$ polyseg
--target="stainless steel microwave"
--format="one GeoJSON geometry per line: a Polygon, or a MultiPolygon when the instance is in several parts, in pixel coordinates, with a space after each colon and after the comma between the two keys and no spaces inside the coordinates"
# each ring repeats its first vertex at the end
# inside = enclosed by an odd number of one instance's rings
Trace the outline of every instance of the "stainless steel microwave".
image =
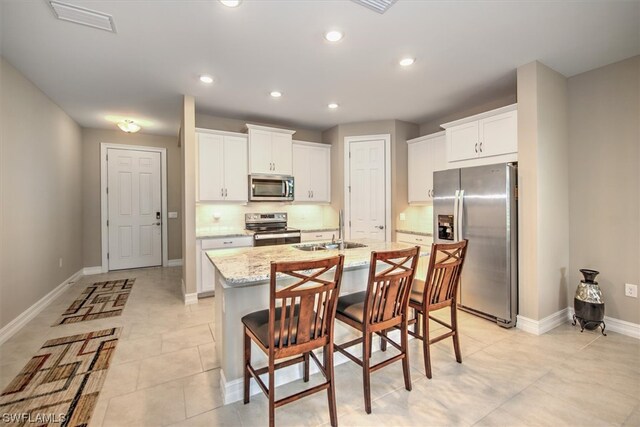
{"type": "Polygon", "coordinates": [[[249,176],[249,201],[294,201],[294,177],[283,175],[264,175],[253,174],[249,176]]]}

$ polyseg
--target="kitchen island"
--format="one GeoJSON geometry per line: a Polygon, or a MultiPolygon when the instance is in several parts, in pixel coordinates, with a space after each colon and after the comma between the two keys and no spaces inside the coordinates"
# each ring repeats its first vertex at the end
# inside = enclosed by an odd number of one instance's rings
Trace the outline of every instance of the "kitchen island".
{"type": "MultiPolygon", "coordinates": [[[[345,255],[344,268],[340,295],[365,290],[367,281],[371,252],[404,249],[409,248],[413,245],[402,243],[367,241],[361,240],[365,247],[341,250],[302,251],[293,245],[269,246],[208,251],[207,256],[215,268],[216,284],[214,334],[218,355],[221,365],[221,387],[225,404],[240,400],[243,396],[243,326],[241,322],[242,317],[252,312],[269,308],[269,278],[271,261],[281,262],[320,259],[335,256],[340,253],[345,255]]],[[[287,383],[302,377],[301,366],[292,366],[279,370],[276,374],[276,385],[287,383]]],[[[356,337],[358,332],[336,321],[335,334],[336,342],[344,342],[356,337]]],[[[266,356],[255,346],[252,352],[252,357],[259,367],[263,361],[266,365],[266,356]]],[[[339,354],[335,354],[335,364],[343,363],[349,359],[339,354]]],[[[251,394],[260,392],[256,384],[252,381],[251,394]]],[[[429,256],[423,247],[421,256],[429,256]]],[[[318,368],[312,363],[312,372],[318,368]]],[[[357,351],[362,351],[357,347],[352,347],[357,351]]]]}

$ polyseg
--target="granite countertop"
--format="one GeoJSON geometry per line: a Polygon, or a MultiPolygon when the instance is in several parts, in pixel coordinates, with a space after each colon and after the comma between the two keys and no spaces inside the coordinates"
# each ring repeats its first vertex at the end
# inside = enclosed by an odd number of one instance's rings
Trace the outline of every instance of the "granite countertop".
{"type": "MultiPolygon", "coordinates": [[[[243,248],[236,248],[205,251],[211,262],[215,265],[230,287],[246,286],[259,283],[263,283],[269,279],[270,271],[270,264],[271,260],[284,261],[297,261],[327,258],[341,253],[345,255],[344,269],[353,269],[369,266],[371,251],[377,251],[394,250],[410,248],[411,244],[396,242],[382,242],[362,240],[356,242],[366,244],[366,247],[343,250],[302,251],[293,247],[295,245],[283,245],[243,248]]],[[[429,252],[421,252],[420,256],[428,256],[429,252]]]]}
{"type": "Polygon", "coordinates": [[[225,238],[236,237],[253,236],[254,232],[239,228],[223,227],[203,227],[196,229],[196,239],[217,238],[225,238]]]}
{"type": "Polygon", "coordinates": [[[427,232],[422,232],[407,230],[396,229],[397,234],[398,233],[402,233],[416,235],[422,236],[433,237],[433,233],[427,232]]]}

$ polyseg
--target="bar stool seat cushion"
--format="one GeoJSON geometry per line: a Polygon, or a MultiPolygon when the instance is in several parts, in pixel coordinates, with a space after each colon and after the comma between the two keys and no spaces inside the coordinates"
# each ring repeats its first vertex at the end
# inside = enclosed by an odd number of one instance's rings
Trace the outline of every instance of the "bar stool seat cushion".
{"type": "MultiPolygon", "coordinates": [[[[269,348],[269,309],[265,309],[248,314],[241,319],[242,323],[254,334],[264,347],[269,348]]],[[[282,310],[281,307],[277,307],[275,311],[275,347],[279,346],[280,338],[280,319],[282,310]]],[[[296,344],[298,318],[300,307],[297,303],[294,307],[294,320],[291,334],[292,344],[296,344]]],[[[285,345],[289,345],[287,342],[288,331],[285,326],[284,335],[285,345]]],[[[315,310],[309,320],[311,325],[311,319],[315,319],[315,310]]],[[[310,332],[313,328],[309,328],[310,332]]]]}
{"type": "Polygon", "coordinates": [[[364,302],[366,297],[366,291],[362,291],[342,296],[338,298],[337,308],[337,312],[358,322],[363,323],[364,302]]]}
{"type": "Polygon", "coordinates": [[[410,303],[422,304],[425,284],[424,280],[414,279],[412,286],[411,292],[409,297],[410,299],[410,303]]]}

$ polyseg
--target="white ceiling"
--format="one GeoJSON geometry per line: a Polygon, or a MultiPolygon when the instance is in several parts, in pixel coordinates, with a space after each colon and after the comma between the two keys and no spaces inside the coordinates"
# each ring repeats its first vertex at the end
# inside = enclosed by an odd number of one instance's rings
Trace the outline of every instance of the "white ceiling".
{"type": "Polygon", "coordinates": [[[67,2],[113,15],[117,30],[115,34],[55,19],[45,0],[2,0],[1,54],[47,94],[82,126],[102,128],[114,126],[104,119],[108,114],[149,120],[143,124],[145,132],[176,135],[179,126],[182,94],[195,95],[198,112],[243,119],[286,124],[321,130],[339,123],[392,118],[421,123],[459,109],[505,96],[515,91],[515,68],[537,59],[568,77],[640,53],[640,1],[419,1],[399,0],[383,16],[349,1],[293,1],[245,0],[238,9],[227,8],[215,0],[123,0],[101,1],[71,0],[67,2]],[[323,40],[323,32],[334,27],[345,31],[344,40],[333,45],[323,40]],[[416,56],[417,62],[406,70],[397,63],[405,55],[416,56]],[[217,80],[209,87],[197,81],[200,73],[210,73],[217,80]],[[281,99],[270,98],[269,91],[277,89],[285,93],[281,99]],[[341,104],[337,111],[326,108],[329,101],[341,104]]]}

